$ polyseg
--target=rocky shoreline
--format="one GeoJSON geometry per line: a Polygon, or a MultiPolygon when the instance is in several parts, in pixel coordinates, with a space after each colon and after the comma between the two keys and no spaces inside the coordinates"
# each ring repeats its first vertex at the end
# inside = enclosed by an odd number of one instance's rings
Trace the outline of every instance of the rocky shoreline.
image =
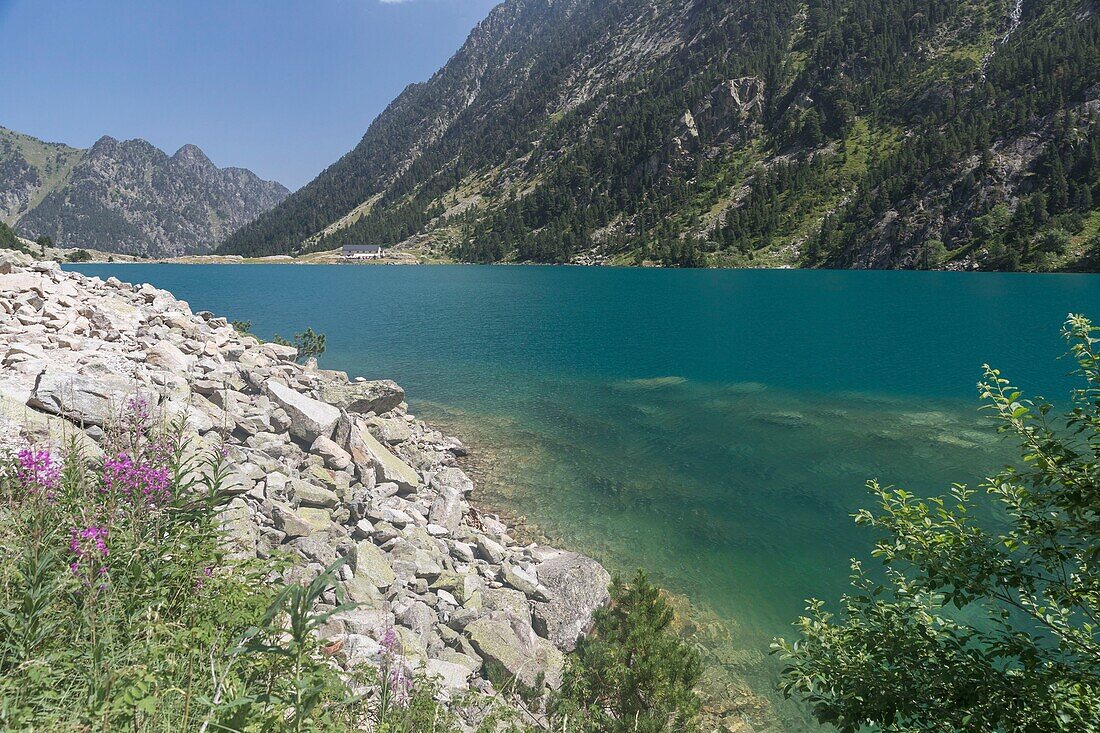
{"type": "MultiPolygon", "coordinates": [[[[360,606],[333,616],[321,632],[334,658],[345,669],[375,662],[384,633],[394,628],[410,665],[437,679],[444,699],[469,690],[490,694],[553,689],[561,684],[565,655],[590,627],[593,612],[608,601],[609,574],[598,562],[579,554],[516,540],[499,517],[479,512],[469,501],[475,485],[457,464],[466,446],[410,415],[400,386],[390,381],[371,381],[297,362],[295,350],[238,333],[222,316],[192,312],[188,304],[157,288],[86,276],[12,253],[0,255],[0,446],[77,440],[89,457],[100,455],[104,429],[127,398],[140,393],[163,414],[184,416],[197,446],[224,446],[229,474],[223,487],[234,495],[220,517],[233,558],[271,560],[285,553],[295,561],[282,575],[287,582],[308,582],[341,557],[348,561],[338,570],[338,590],[360,606]]],[[[323,601],[334,606],[338,596],[332,592],[323,601]]]]}

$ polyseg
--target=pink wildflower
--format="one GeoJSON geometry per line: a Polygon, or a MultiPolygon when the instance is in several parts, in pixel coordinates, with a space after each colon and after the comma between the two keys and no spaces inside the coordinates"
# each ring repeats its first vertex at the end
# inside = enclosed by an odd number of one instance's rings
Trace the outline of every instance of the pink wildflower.
{"type": "Polygon", "coordinates": [[[51,496],[57,490],[60,480],[60,466],[54,460],[50,452],[45,449],[38,450],[29,447],[20,450],[17,455],[16,474],[22,486],[32,492],[36,493],[40,490],[45,491],[47,496],[51,496]]]}
{"type": "Polygon", "coordinates": [[[131,397],[127,400],[123,412],[123,424],[130,434],[134,436],[142,435],[148,430],[151,420],[151,411],[148,402],[144,396],[139,394],[131,397]]]}
{"type": "Polygon", "coordinates": [[[136,462],[129,454],[122,452],[113,458],[109,458],[104,462],[103,473],[103,489],[108,492],[113,491],[128,497],[133,503],[154,508],[161,506],[171,500],[170,476],[167,468],[146,463],[136,462]]]}
{"type": "Polygon", "coordinates": [[[70,569],[75,574],[81,574],[82,567],[86,569],[91,578],[107,575],[108,567],[105,561],[109,554],[109,548],[107,543],[108,535],[106,528],[93,525],[82,528],[70,528],[70,550],[75,559],[70,563],[70,569]]]}
{"type": "Polygon", "coordinates": [[[401,657],[401,645],[395,629],[391,626],[386,631],[380,643],[382,650],[382,670],[390,693],[394,702],[401,706],[407,706],[413,685],[412,673],[401,657]]]}
{"type": "Polygon", "coordinates": [[[204,587],[207,580],[212,576],[213,568],[209,567],[205,567],[197,577],[195,584],[195,591],[200,590],[204,587]]]}

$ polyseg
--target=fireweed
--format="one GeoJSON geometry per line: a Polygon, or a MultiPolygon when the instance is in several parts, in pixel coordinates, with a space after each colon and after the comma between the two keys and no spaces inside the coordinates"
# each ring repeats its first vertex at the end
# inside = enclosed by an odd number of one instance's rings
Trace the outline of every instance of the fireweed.
{"type": "Polygon", "coordinates": [[[108,534],[107,529],[97,526],[88,526],[81,529],[71,527],[69,549],[74,559],[70,563],[70,570],[88,586],[98,584],[101,588],[105,586],[108,569],[107,558],[110,554],[107,542],[108,534]]]}
{"type": "Polygon", "coordinates": [[[124,498],[135,507],[154,509],[165,506],[173,500],[171,467],[179,444],[178,435],[174,435],[163,423],[158,428],[148,401],[143,396],[135,396],[126,401],[119,421],[108,433],[107,439],[110,455],[104,462],[101,480],[101,491],[124,498]]]}
{"type": "MultiPolygon", "coordinates": [[[[14,455],[0,455],[0,698],[0,730],[169,730],[192,731],[308,730],[323,733],[363,728],[379,733],[448,732],[457,730],[449,713],[437,704],[433,687],[416,681],[401,656],[399,638],[393,628],[382,638],[381,668],[358,671],[360,678],[372,680],[362,695],[352,696],[347,681],[324,655],[315,632],[328,617],[315,609],[315,598],[303,598],[291,613],[285,603],[292,588],[271,582],[271,563],[228,561],[218,514],[230,498],[220,489],[229,452],[223,444],[192,451],[180,427],[157,417],[149,402],[140,397],[129,400],[104,436],[105,460],[88,462],[75,444],[67,456],[42,446],[26,446],[14,455]],[[285,643],[285,628],[303,626],[291,654],[285,643]],[[262,640],[252,654],[241,654],[242,639],[262,640]]],[[[317,598],[333,589],[327,579],[312,590],[317,598]]]]}
{"type": "Polygon", "coordinates": [[[404,662],[402,655],[403,649],[395,629],[391,627],[386,630],[380,643],[381,648],[380,661],[383,685],[382,696],[382,705],[384,710],[390,703],[401,707],[407,707],[413,687],[413,679],[411,671],[404,662]]]}
{"type": "Polygon", "coordinates": [[[15,469],[15,476],[22,488],[28,493],[43,493],[47,498],[51,498],[57,493],[60,477],[60,464],[48,449],[40,449],[32,446],[28,446],[18,451],[16,458],[15,469]]]}
{"type": "Polygon", "coordinates": [[[146,506],[152,508],[163,506],[171,500],[170,472],[167,466],[159,466],[155,463],[135,461],[133,457],[125,453],[119,453],[115,457],[107,459],[104,463],[102,478],[102,490],[106,492],[114,492],[127,498],[136,505],[146,506]]]}

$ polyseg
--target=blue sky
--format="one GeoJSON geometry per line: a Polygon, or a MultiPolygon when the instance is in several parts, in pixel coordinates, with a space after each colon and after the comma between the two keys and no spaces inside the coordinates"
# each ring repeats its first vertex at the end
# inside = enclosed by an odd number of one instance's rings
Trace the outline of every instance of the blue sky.
{"type": "Polygon", "coordinates": [[[200,146],[218,166],[239,165],[297,189],[356,144],[373,119],[408,83],[426,80],[460,47],[470,30],[500,0],[299,0],[113,0],[0,0],[0,125],[51,141],[86,147],[106,133],[117,138],[142,137],[171,153],[187,142],[200,146]]]}

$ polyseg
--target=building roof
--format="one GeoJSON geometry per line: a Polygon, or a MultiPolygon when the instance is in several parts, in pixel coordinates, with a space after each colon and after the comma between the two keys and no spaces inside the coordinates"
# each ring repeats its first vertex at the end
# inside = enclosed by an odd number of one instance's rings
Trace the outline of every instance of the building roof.
{"type": "Polygon", "coordinates": [[[382,249],[380,245],[356,245],[346,244],[342,246],[342,251],[363,252],[378,252],[382,249]]]}

